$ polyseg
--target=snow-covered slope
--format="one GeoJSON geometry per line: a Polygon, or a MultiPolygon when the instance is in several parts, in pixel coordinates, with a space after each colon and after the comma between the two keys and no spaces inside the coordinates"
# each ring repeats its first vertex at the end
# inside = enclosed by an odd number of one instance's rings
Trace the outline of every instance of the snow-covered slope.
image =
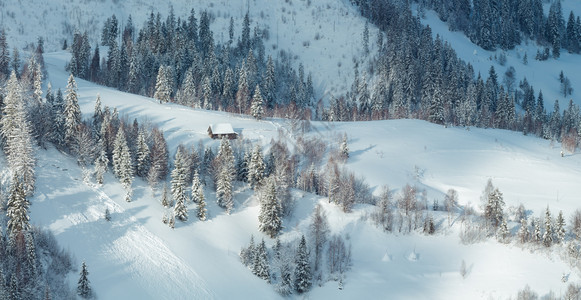
{"type": "MultiPolygon", "coordinates": [[[[550,58],[545,61],[534,60],[538,49],[543,50],[545,46],[539,46],[533,41],[525,41],[512,50],[504,51],[500,49],[493,51],[487,51],[474,44],[461,32],[453,32],[448,29],[448,25],[440,20],[434,11],[425,11],[425,18],[421,19],[422,23],[431,27],[434,38],[437,34],[444,40],[450,43],[460,58],[473,66],[476,73],[480,73],[483,78],[487,78],[490,67],[493,65],[501,83],[508,68],[512,66],[516,71],[516,78],[515,87],[518,88],[518,82],[525,78],[535,89],[536,97],[541,89],[543,94],[547,111],[552,112],[555,99],[559,100],[561,110],[566,109],[568,103],[571,98],[577,105],[581,104],[581,76],[579,76],[578,67],[581,63],[581,54],[571,54],[566,50],[562,48],[560,58],[556,59],[550,58]],[[573,94],[564,97],[560,91],[559,75],[561,71],[569,78],[573,89],[573,94]],[[506,56],[506,63],[501,65],[498,59],[503,52],[506,56]],[[526,52],[528,64],[522,62],[526,52]]],[[[570,0],[562,1],[563,15],[568,18],[570,10],[577,16],[581,14],[581,6],[578,1],[570,0]]],[[[548,10],[548,4],[545,8],[546,15],[548,10]]]]}
{"type": "MultiPolygon", "coordinates": [[[[216,1],[196,0],[164,1],[142,0],[104,0],[100,1],[32,0],[24,1],[9,0],[0,2],[0,26],[6,30],[10,47],[23,47],[29,43],[36,42],[38,37],[45,38],[47,51],[53,51],[60,48],[64,39],[68,39],[70,45],[74,30],[87,31],[92,45],[100,43],[101,31],[105,20],[115,14],[122,29],[130,14],[136,28],[140,29],[151,13],[159,12],[164,20],[173,6],[176,18],[187,19],[191,9],[195,9],[198,20],[200,11],[207,10],[214,19],[211,25],[216,43],[223,43],[227,41],[230,18],[234,18],[235,30],[235,39],[241,35],[242,21],[247,10],[251,19],[251,28],[267,29],[269,34],[265,41],[266,53],[278,58],[279,50],[290,51],[294,58],[295,68],[302,61],[306,72],[312,74],[317,97],[338,96],[345,93],[353,81],[353,59],[364,60],[361,40],[365,22],[348,0],[299,0],[291,1],[275,0],[222,0],[216,1]]],[[[370,40],[374,40],[378,30],[370,25],[370,40]]],[[[371,54],[375,51],[375,43],[370,43],[371,54]]]]}
{"type": "MultiPolygon", "coordinates": [[[[134,202],[124,202],[122,186],[109,174],[103,187],[83,179],[83,173],[72,159],[51,150],[39,152],[38,184],[36,197],[32,199],[31,216],[33,223],[53,229],[60,244],[88,263],[92,285],[101,299],[135,298],[144,299],[212,298],[217,299],[246,298],[269,299],[278,298],[272,287],[256,277],[239,262],[238,253],[252,234],[272,245],[273,241],[257,231],[258,202],[252,194],[242,189],[235,197],[235,211],[229,216],[214,204],[214,194],[208,193],[210,219],[205,222],[197,221],[190,206],[190,220],[171,229],[160,222],[164,210],[145,183],[139,180],[134,183],[134,202]],[[107,207],[111,210],[112,222],[106,222],[102,216],[107,207]]],[[[408,182],[426,188],[428,200],[441,199],[449,187],[459,191],[460,203],[477,207],[480,195],[488,178],[503,192],[507,207],[522,203],[538,217],[548,205],[554,214],[562,208],[567,218],[576,207],[579,191],[581,157],[576,155],[561,157],[559,145],[513,132],[497,130],[446,128],[421,121],[398,120],[391,121],[340,123],[313,123],[313,130],[308,134],[336,144],[343,133],[348,135],[351,154],[346,167],[365,177],[373,188],[387,183],[396,190],[408,182]]],[[[309,213],[317,202],[321,203],[328,215],[332,233],[348,237],[353,253],[353,268],[347,273],[343,291],[333,281],[314,287],[307,297],[349,299],[362,297],[407,299],[412,298],[508,298],[528,284],[543,296],[551,290],[558,294],[566,289],[568,283],[580,281],[579,273],[562,260],[556,251],[523,249],[515,244],[504,245],[493,240],[464,246],[458,236],[462,222],[456,217],[451,228],[437,213],[438,232],[435,236],[386,234],[370,222],[371,206],[357,205],[352,213],[346,214],[327,201],[303,192],[294,191],[298,204],[293,218],[284,221],[283,241],[294,240],[307,230],[309,213]],[[468,272],[465,279],[459,274],[462,261],[466,262],[468,272]],[[561,282],[565,274],[570,282],[561,282]]],[[[85,118],[92,114],[96,94],[100,93],[104,105],[118,107],[121,115],[157,124],[165,131],[172,154],[177,144],[214,143],[204,134],[209,123],[230,122],[244,137],[265,144],[280,133],[292,140],[285,120],[256,121],[247,117],[160,104],[151,99],[127,94],[78,80],[80,102],[85,118]]],[[[67,54],[47,54],[46,59],[53,88],[65,87],[67,75],[62,68],[67,54]]]]}

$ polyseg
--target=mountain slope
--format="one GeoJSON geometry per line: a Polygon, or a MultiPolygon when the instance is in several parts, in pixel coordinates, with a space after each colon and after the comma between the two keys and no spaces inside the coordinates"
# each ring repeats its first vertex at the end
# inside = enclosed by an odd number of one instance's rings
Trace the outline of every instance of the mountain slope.
{"type": "MultiPolygon", "coordinates": [[[[237,186],[234,213],[229,216],[216,206],[213,193],[207,193],[210,221],[201,222],[192,217],[185,223],[178,222],[174,230],[161,223],[164,210],[145,183],[139,180],[134,183],[134,202],[125,202],[121,185],[109,174],[103,187],[94,186],[92,179],[85,183],[83,174],[74,161],[52,151],[39,151],[38,189],[30,210],[33,223],[51,228],[62,245],[88,264],[91,282],[100,298],[136,297],[145,299],[166,298],[278,298],[272,287],[256,277],[239,261],[238,253],[253,233],[259,241],[263,235],[257,231],[258,200],[242,186],[237,186]],[[106,222],[102,216],[107,207],[111,210],[112,222],[106,222]]],[[[567,219],[578,204],[581,157],[574,155],[560,157],[558,147],[547,141],[504,130],[448,128],[414,120],[341,123],[314,123],[307,137],[320,138],[336,148],[343,133],[347,134],[351,155],[345,167],[366,178],[377,193],[379,185],[388,184],[396,190],[408,182],[426,190],[428,203],[435,199],[441,201],[448,188],[458,189],[460,203],[478,208],[480,195],[488,178],[503,192],[508,207],[524,204],[531,211],[529,217],[540,216],[548,204],[554,216],[562,208],[567,219]]],[[[293,241],[306,232],[314,203],[321,203],[328,216],[332,234],[344,235],[352,246],[353,266],[347,273],[343,290],[337,289],[337,282],[329,281],[311,291],[308,297],[350,299],[355,297],[440,298],[507,298],[528,284],[542,295],[551,291],[564,291],[568,283],[580,280],[579,273],[560,258],[558,245],[548,250],[541,246],[528,246],[523,249],[514,241],[508,246],[491,239],[480,243],[463,245],[458,235],[465,223],[457,215],[449,228],[444,213],[434,212],[438,231],[434,237],[415,233],[408,235],[384,233],[368,219],[375,207],[358,204],[352,213],[345,214],[338,207],[308,193],[293,191],[298,203],[293,217],[284,221],[283,242],[293,241]],[[468,270],[466,279],[459,274],[462,261],[466,262],[468,270]],[[569,282],[561,281],[564,274],[569,282]]],[[[78,80],[80,103],[85,117],[91,116],[96,95],[100,93],[104,105],[118,107],[121,115],[157,124],[166,132],[172,157],[178,143],[194,144],[200,142],[217,145],[204,134],[208,123],[230,122],[246,138],[266,144],[280,132],[292,143],[296,139],[285,120],[270,119],[258,121],[245,117],[158,103],[152,99],[127,94],[78,80]]],[[[51,81],[55,88],[65,86],[67,75],[62,68],[67,55],[56,52],[46,56],[51,81]]],[[[518,230],[518,224],[509,222],[513,233],[518,230]]],[[[264,237],[270,247],[274,242],[264,237]]]]}

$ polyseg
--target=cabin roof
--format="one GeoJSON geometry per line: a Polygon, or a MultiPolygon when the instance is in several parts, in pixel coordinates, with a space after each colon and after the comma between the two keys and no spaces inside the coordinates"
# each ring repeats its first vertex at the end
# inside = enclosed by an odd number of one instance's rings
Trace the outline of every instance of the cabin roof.
{"type": "Polygon", "coordinates": [[[212,134],[235,134],[235,132],[233,129],[232,125],[229,123],[219,123],[217,124],[210,124],[209,127],[210,131],[211,129],[212,134]]]}

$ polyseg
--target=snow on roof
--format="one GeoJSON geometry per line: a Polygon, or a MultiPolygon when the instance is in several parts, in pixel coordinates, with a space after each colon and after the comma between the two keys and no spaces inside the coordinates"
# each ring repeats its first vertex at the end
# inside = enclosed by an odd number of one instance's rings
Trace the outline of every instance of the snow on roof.
{"type": "Polygon", "coordinates": [[[210,124],[210,128],[213,134],[230,134],[235,133],[231,124],[229,123],[220,123],[216,124],[210,124]]]}

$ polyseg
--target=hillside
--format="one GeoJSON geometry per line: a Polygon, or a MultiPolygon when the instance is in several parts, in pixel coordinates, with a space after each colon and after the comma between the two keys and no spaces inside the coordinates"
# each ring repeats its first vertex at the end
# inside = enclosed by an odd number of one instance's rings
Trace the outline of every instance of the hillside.
{"type": "MultiPolygon", "coordinates": [[[[51,228],[62,245],[88,264],[91,281],[100,299],[126,297],[151,298],[168,297],[223,298],[251,296],[261,298],[278,297],[272,288],[256,277],[239,262],[238,252],[252,234],[260,239],[263,235],[257,231],[258,204],[256,198],[246,191],[235,195],[235,212],[229,217],[212,201],[213,193],[208,196],[210,219],[207,223],[195,220],[179,223],[173,231],[161,222],[163,208],[140,179],[134,183],[134,202],[124,202],[122,188],[111,175],[106,176],[106,185],[99,187],[86,180],[74,160],[52,151],[39,151],[38,191],[31,208],[32,223],[51,228]],[[106,207],[112,211],[112,221],[108,224],[102,216],[106,207]]],[[[553,214],[562,209],[567,215],[577,207],[580,158],[577,154],[560,158],[558,144],[513,132],[497,130],[446,128],[421,121],[400,120],[354,123],[312,123],[313,129],[306,135],[333,143],[338,135],[348,134],[351,156],[346,167],[364,177],[373,189],[386,183],[396,190],[408,182],[427,190],[427,198],[441,200],[447,189],[454,188],[458,191],[460,204],[478,207],[480,195],[488,178],[504,193],[507,207],[524,204],[533,216],[540,216],[548,204],[553,214]]],[[[542,295],[552,291],[558,293],[565,291],[567,284],[580,280],[579,273],[560,258],[559,253],[534,247],[521,248],[515,240],[508,246],[491,240],[464,246],[458,236],[463,223],[458,217],[449,228],[444,216],[435,212],[438,228],[435,236],[426,236],[420,233],[406,235],[381,232],[366,216],[374,210],[370,205],[357,205],[352,213],[345,214],[324,199],[296,190],[297,206],[293,218],[284,220],[283,241],[292,241],[305,231],[314,204],[320,202],[328,215],[332,233],[347,236],[352,246],[353,267],[347,272],[343,290],[338,290],[334,281],[313,289],[309,297],[350,299],[364,295],[371,297],[502,298],[513,296],[527,284],[542,295]],[[465,279],[460,275],[460,265],[464,259],[469,271],[465,279]],[[565,273],[569,282],[560,281],[565,273]]],[[[120,114],[158,124],[166,133],[171,150],[179,143],[214,143],[204,133],[208,122],[229,122],[246,137],[267,146],[269,139],[278,135],[278,127],[292,141],[287,121],[281,120],[258,121],[228,114],[183,108],[175,105],[161,105],[150,99],[118,92],[79,80],[80,103],[86,118],[92,113],[96,93],[100,93],[104,104],[119,108],[120,114]]],[[[50,76],[55,88],[64,86],[67,75],[61,68],[67,55],[56,53],[47,55],[50,76]]],[[[513,232],[518,230],[518,224],[510,222],[513,232]]],[[[267,238],[268,246],[274,242],[267,238]]]]}
{"type": "MultiPolygon", "coordinates": [[[[61,1],[39,0],[25,1],[10,0],[0,3],[0,26],[5,28],[10,46],[23,47],[43,36],[46,43],[46,49],[51,52],[60,49],[65,38],[71,44],[74,31],[78,29],[89,34],[91,46],[100,43],[101,31],[105,20],[115,14],[119,20],[121,29],[131,15],[135,27],[141,28],[151,13],[160,13],[164,19],[173,7],[176,18],[187,19],[192,8],[198,14],[206,9],[212,17],[211,28],[214,32],[216,43],[226,43],[230,18],[234,18],[235,36],[240,36],[244,15],[248,8],[252,29],[256,26],[269,32],[265,40],[266,52],[276,58],[281,50],[291,53],[294,57],[295,69],[301,61],[307,73],[312,74],[318,98],[343,95],[353,82],[353,59],[361,60],[362,48],[360,42],[354,42],[353,37],[360,41],[365,21],[348,0],[298,1],[239,0],[204,1],[205,0],[173,1],[130,0],[126,1],[109,0],[101,1],[61,1]],[[24,21],[29,19],[38,20],[38,26],[30,26],[24,21]]],[[[370,36],[375,38],[378,32],[371,27],[370,36]]],[[[374,42],[370,51],[377,51],[373,48],[374,42]]]]}
{"type": "MultiPolygon", "coordinates": [[[[428,10],[421,20],[423,24],[431,27],[434,37],[437,34],[452,45],[459,57],[473,66],[476,73],[480,73],[483,77],[487,79],[489,69],[493,65],[501,81],[508,68],[512,66],[516,71],[516,84],[526,78],[535,89],[536,93],[543,91],[546,111],[552,111],[555,99],[559,100],[561,110],[565,109],[568,102],[571,98],[577,105],[581,105],[580,92],[577,87],[581,86],[581,78],[577,73],[577,67],[581,62],[581,54],[572,54],[563,49],[560,58],[556,59],[551,58],[545,61],[539,61],[534,58],[538,50],[545,48],[532,41],[525,41],[511,50],[506,51],[499,49],[492,51],[487,51],[474,44],[461,32],[450,31],[448,25],[440,20],[434,11],[428,10]],[[573,94],[564,97],[560,91],[559,75],[561,71],[570,79],[573,89],[573,94]],[[501,65],[498,58],[504,53],[506,57],[506,63],[501,65]],[[528,64],[523,64],[523,58],[526,53],[528,60],[528,64]]],[[[581,12],[581,8],[576,1],[562,1],[562,11],[566,18],[571,10],[578,16],[581,12]]],[[[548,4],[545,4],[545,15],[548,10],[548,4]]]]}
{"type": "MultiPolygon", "coordinates": [[[[117,109],[121,119],[163,129],[172,162],[178,145],[216,147],[221,143],[206,136],[209,123],[230,123],[243,141],[260,145],[267,154],[273,140],[283,140],[292,151],[301,152],[305,139],[323,145],[316,154],[315,170],[323,177],[327,162],[346,135],[350,158],[338,164],[341,172],[351,172],[367,184],[372,194],[379,198],[384,186],[390,186],[394,202],[400,200],[408,183],[417,194],[420,218],[434,219],[436,234],[426,235],[421,228],[407,230],[402,211],[397,211],[393,231],[384,231],[374,218],[379,206],[358,202],[348,214],[327,198],[297,189],[290,190],[296,202],[292,215],[284,219],[280,240],[291,245],[293,255],[300,236],[308,232],[314,207],[320,203],[328,219],[331,234],[343,237],[352,253],[351,265],[341,283],[326,277],[305,295],[293,294],[289,298],[338,299],[499,299],[514,298],[527,284],[541,296],[564,296],[570,284],[581,283],[579,261],[571,256],[570,249],[579,250],[578,240],[569,230],[565,242],[548,248],[538,242],[519,243],[520,216],[543,222],[548,207],[554,219],[561,210],[569,226],[581,195],[581,156],[576,152],[562,154],[562,144],[513,131],[493,129],[449,127],[411,119],[361,122],[307,122],[274,118],[258,121],[250,116],[185,107],[119,91],[77,78],[79,101],[84,120],[91,118],[98,94],[104,105],[117,109]],[[476,232],[478,214],[483,212],[481,196],[489,179],[503,194],[510,238],[506,240],[476,232]],[[458,203],[449,217],[442,207],[446,194],[451,188],[458,192],[458,203]],[[441,206],[436,212],[431,209],[435,201],[441,206]]],[[[235,182],[234,211],[229,215],[216,204],[216,192],[209,186],[205,189],[209,219],[203,223],[195,217],[195,204],[188,203],[189,221],[177,221],[174,230],[162,222],[162,216],[173,210],[162,206],[160,189],[153,191],[143,179],[134,179],[132,203],[124,201],[124,189],[111,172],[105,174],[105,185],[97,185],[90,170],[79,167],[75,158],[50,148],[38,151],[36,194],[30,201],[30,222],[53,232],[60,245],[74,254],[75,260],[87,262],[91,284],[99,299],[280,299],[273,286],[258,278],[240,261],[239,251],[248,245],[251,234],[258,243],[263,239],[270,249],[276,242],[258,230],[259,196],[246,183],[235,182]],[[111,222],[104,219],[106,208],[111,212],[111,222]]],[[[152,11],[167,15],[172,7],[177,16],[186,18],[192,8],[210,11],[216,41],[223,42],[232,16],[237,32],[247,9],[254,25],[267,29],[266,51],[276,57],[282,50],[292,52],[294,64],[303,63],[307,72],[312,72],[318,97],[327,99],[344,94],[352,87],[354,59],[364,62],[375,54],[373,41],[369,58],[362,57],[361,34],[366,23],[349,0],[282,0],[156,1],[142,0],[58,1],[40,0],[22,1],[10,0],[0,3],[0,25],[7,29],[10,46],[24,47],[41,35],[46,41],[45,61],[48,73],[44,87],[50,82],[53,90],[65,89],[69,74],[64,70],[71,53],[59,50],[63,39],[70,39],[76,26],[87,31],[92,39],[99,39],[103,20],[115,13],[120,21],[132,16],[134,24],[141,26],[152,11]],[[28,26],[25,20],[39,20],[39,26],[28,26]]],[[[552,102],[558,98],[563,110],[571,97],[579,105],[579,90],[564,98],[559,94],[558,74],[562,69],[576,90],[581,84],[575,68],[581,64],[581,56],[563,52],[558,60],[535,61],[536,46],[531,43],[506,52],[507,61],[503,67],[497,60],[502,51],[486,51],[470,42],[462,33],[450,31],[431,10],[420,21],[451,44],[459,56],[485,77],[492,64],[500,79],[509,66],[516,68],[517,82],[525,77],[537,92],[542,89],[547,110],[552,111],[552,102]],[[528,56],[528,65],[521,62],[525,52],[528,56]]],[[[580,9],[573,0],[563,1],[564,10],[580,9]]],[[[77,285],[78,273],[68,276],[71,288],[77,285]]],[[[378,29],[370,25],[370,38],[374,38],[378,29]]],[[[4,161],[2,178],[8,179],[4,161]]],[[[306,161],[299,167],[308,168],[306,161]]]]}

